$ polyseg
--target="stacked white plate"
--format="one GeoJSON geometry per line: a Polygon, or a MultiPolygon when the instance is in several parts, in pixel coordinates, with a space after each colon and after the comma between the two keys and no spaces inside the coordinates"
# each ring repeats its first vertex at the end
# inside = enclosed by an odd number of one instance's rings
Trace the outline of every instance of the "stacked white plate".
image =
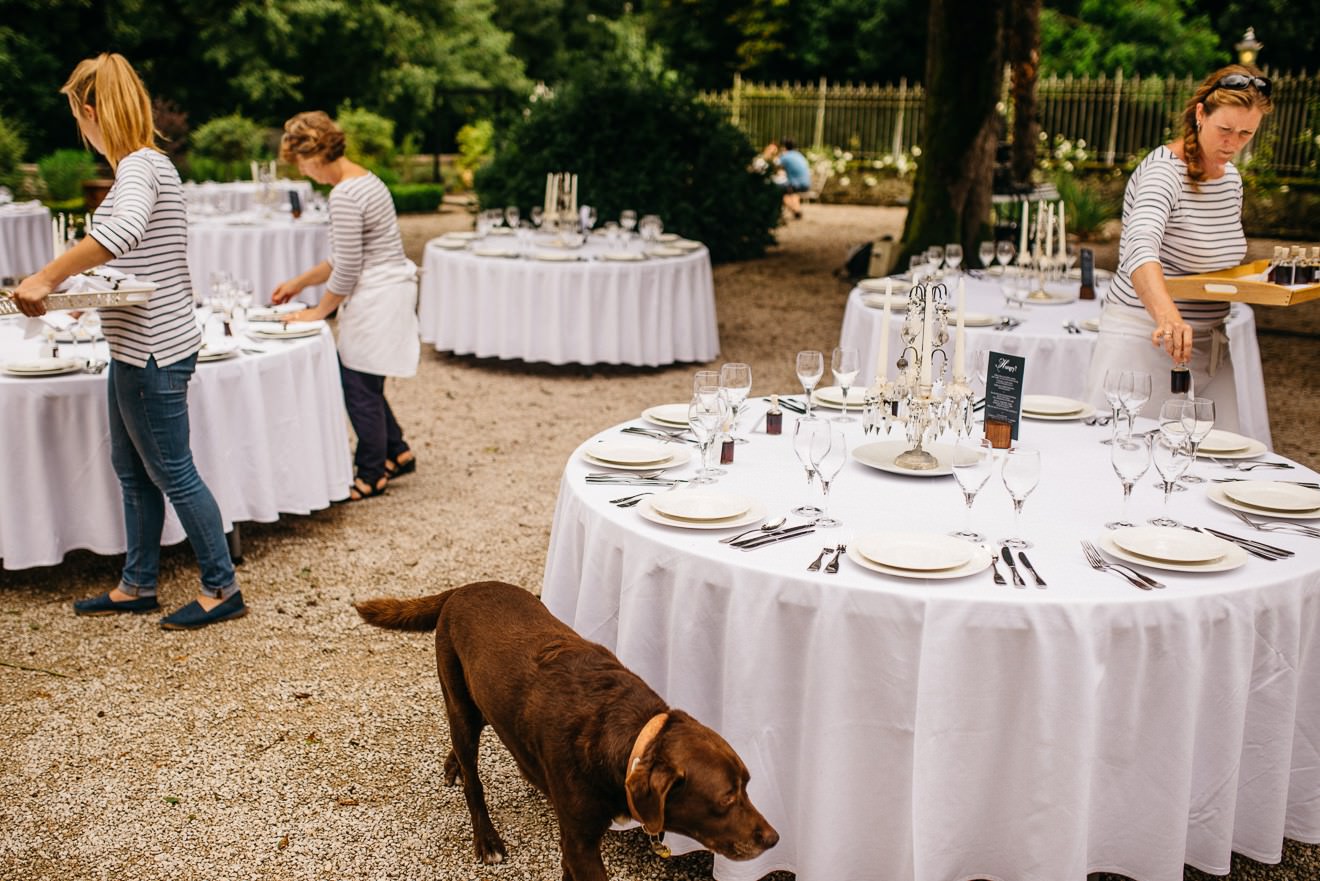
{"type": "Polygon", "coordinates": [[[858,282],[858,286],[864,290],[879,293],[885,293],[888,287],[892,287],[893,291],[897,294],[900,285],[890,283],[884,278],[864,278],[858,282]]]}
{"type": "Polygon", "coordinates": [[[689,529],[722,529],[740,527],[761,522],[766,514],[763,505],[749,498],[716,490],[693,488],[660,493],[647,497],[637,508],[643,518],[664,525],[689,529]]]}
{"type": "Polygon", "coordinates": [[[654,406],[647,409],[641,414],[643,418],[656,424],[669,428],[687,428],[689,424],[689,403],[674,403],[654,406]]]}
{"type": "Polygon", "coordinates": [[[283,315],[299,311],[309,307],[305,303],[297,301],[291,301],[285,303],[264,307],[253,308],[248,313],[248,321],[278,321],[283,315]]]}
{"type": "Polygon", "coordinates": [[[702,243],[694,240],[676,239],[671,242],[672,246],[683,251],[694,251],[702,247],[702,243]]]}
{"type": "Polygon", "coordinates": [[[680,256],[686,252],[681,248],[664,245],[660,245],[649,248],[645,254],[656,257],[671,257],[680,256]]]}
{"type": "Polygon", "coordinates": [[[474,231],[456,231],[444,234],[443,238],[451,240],[466,241],[476,240],[480,235],[474,231]]]}
{"type": "Polygon", "coordinates": [[[236,356],[240,347],[238,341],[232,338],[204,342],[198,353],[198,362],[208,362],[222,360],[236,356]]]}
{"type": "Polygon", "coordinates": [[[1042,420],[1065,421],[1087,418],[1095,413],[1094,406],[1078,400],[1065,397],[1046,395],[1024,395],[1022,401],[1022,415],[1027,418],[1042,420]]]}
{"type": "Polygon", "coordinates": [[[887,302],[891,313],[905,313],[908,306],[908,298],[906,294],[896,292],[890,295],[874,292],[868,292],[861,295],[860,299],[865,307],[877,309],[884,309],[887,302]]]}
{"type": "Polygon", "coordinates": [[[45,377],[77,372],[83,369],[84,361],[75,359],[63,358],[40,357],[42,358],[23,359],[6,362],[3,366],[4,372],[13,376],[26,377],[45,377]]]}
{"type": "Polygon", "coordinates": [[[670,232],[671,233],[661,233],[656,237],[656,241],[667,243],[677,242],[681,238],[678,234],[670,232]]]}
{"type": "Polygon", "coordinates": [[[59,343],[83,343],[93,341],[100,341],[104,339],[102,332],[98,331],[90,335],[84,330],[73,328],[67,328],[58,331],[53,335],[53,339],[59,343]]]}
{"type": "Polygon", "coordinates": [[[575,253],[564,251],[548,251],[540,250],[533,253],[533,259],[548,262],[578,262],[581,258],[575,253]]]}
{"type": "MultiPolygon", "coordinates": [[[[841,409],[844,401],[843,390],[837,386],[829,386],[817,389],[813,393],[813,401],[821,406],[833,409],[841,409]]],[[[860,410],[865,402],[867,389],[863,387],[850,386],[847,393],[847,402],[849,409],[860,410]]]]}
{"type": "Polygon", "coordinates": [[[641,438],[617,440],[600,440],[584,448],[584,456],[589,463],[621,470],[644,471],[668,468],[685,463],[690,457],[690,451],[683,444],[666,444],[641,438]]]}
{"type": "Polygon", "coordinates": [[[1057,305],[1075,302],[1078,298],[1078,294],[1075,290],[1070,294],[1066,294],[1049,291],[1042,291],[1026,294],[1016,293],[1005,295],[1016,303],[1043,305],[1057,305]]]}
{"type": "Polygon", "coordinates": [[[1177,527],[1144,526],[1119,529],[1101,535],[1100,547],[1111,555],[1122,560],[1161,569],[1183,572],[1218,572],[1236,568],[1246,563],[1247,553],[1237,545],[1206,534],[1177,527]]]}
{"type": "Polygon", "coordinates": [[[432,241],[439,247],[451,250],[461,250],[467,247],[469,241],[462,239],[447,237],[442,237],[432,241]]]}
{"type": "Polygon", "coordinates": [[[1308,519],[1320,517],[1320,491],[1285,482],[1273,481],[1239,481],[1213,486],[1208,492],[1211,499],[1232,508],[1248,513],[1256,513],[1273,517],[1292,519],[1308,519]]]}
{"type": "Polygon", "coordinates": [[[250,326],[247,332],[249,336],[259,339],[294,339],[315,336],[320,334],[325,325],[323,320],[307,322],[291,322],[281,325],[270,323],[250,326]]]}
{"type": "Polygon", "coordinates": [[[847,553],[850,559],[862,567],[881,573],[907,578],[944,580],[964,577],[984,570],[991,563],[991,555],[981,547],[957,538],[938,534],[907,532],[888,532],[864,535],[848,544],[847,553]]]}
{"type": "Polygon", "coordinates": [[[482,257],[509,258],[515,258],[519,256],[519,252],[511,249],[494,247],[481,247],[471,250],[474,255],[482,257]]]}
{"type": "Polygon", "coordinates": [[[642,261],[646,259],[645,255],[637,252],[627,251],[605,251],[600,254],[601,259],[618,262],[633,262],[642,261]]]}
{"type": "Polygon", "coordinates": [[[896,458],[911,447],[906,441],[879,441],[855,447],[851,450],[852,458],[860,463],[869,467],[895,474],[918,477],[937,477],[951,475],[955,449],[951,444],[927,444],[922,448],[937,459],[937,466],[929,470],[914,470],[895,465],[896,458]]]}
{"type": "Polygon", "coordinates": [[[964,314],[964,327],[988,327],[999,323],[1000,317],[985,313],[968,312],[964,314]]]}

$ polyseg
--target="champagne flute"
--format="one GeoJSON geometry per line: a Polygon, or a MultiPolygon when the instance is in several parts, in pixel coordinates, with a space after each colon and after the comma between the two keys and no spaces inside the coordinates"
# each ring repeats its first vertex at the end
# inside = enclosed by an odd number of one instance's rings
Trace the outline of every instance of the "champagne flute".
{"type": "Polygon", "coordinates": [[[1129,434],[1133,432],[1136,417],[1150,398],[1152,389],[1152,379],[1149,373],[1142,371],[1124,371],[1120,383],[1120,405],[1127,418],[1129,434]]]}
{"type": "Polygon", "coordinates": [[[987,240],[979,242],[978,253],[979,261],[983,270],[989,270],[995,260],[996,248],[995,242],[987,240]]]}
{"type": "Polygon", "coordinates": [[[717,386],[703,386],[694,393],[689,405],[689,429],[698,442],[700,459],[702,467],[690,481],[693,485],[714,483],[716,477],[726,473],[722,470],[711,466],[710,455],[727,414],[726,405],[721,397],[717,386]]]}
{"type": "Polygon", "coordinates": [[[1020,516],[1024,501],[1038,485],[1040,477],[1040,452],[1032,447],[1018,446],[1010,449],[1006,452],[1001,473],[1002,480],[1012,500],[1014,508],[1014,537],[1006,539],[1001,543],[1010,547],[1021,549],[1032,547],[1031,543],[1020,537],[1020,516]]]}
{"type": "Polygon", "coordinates": [[[804,389],[806,401],[806,416],[812,416],[812,392],[823,375],[824,368],[823,353],[813,350],[807,350],[797,353],[796,368],[797,376],[804,389]]]}
{"type": "Polygon", "coordinates": [[[504,210],[503,214],[505,222],[508,228],[516,230],[518,228],[520,220],[520,210],[518,206],[514,205],[508,205],[504,210]]]}
{"type": "Polygon", "coordinates": [[[841,521],[828,516],[828,498],[831,485],[847,460],[848,455],[846,439],[842,429],[835,428],[828,423],[823,423],[813,434],[811,445],[811,462],[820,481],[822,492],[822,503],[820,512],[813,524],[819,528],[834,528],[842,525],[841,521]]]}
{"type": "MultiPolygon", "coordinates": [[[[819,432],[827,432],[830,424],[819,417],[807,415],[798,418],[795,425],[793,443],[795,454],[805,470],[808,486],[810,487],[816,474],[815,465],[812,459],[812,447],[815,435],[819,432]]],[[[792,509],[792,513],[801,516],[815,518],[823,513],[819,507],[809,504],[805,504],[792,509]]]]}
{"type": "Polygon", "coordinates": [[[952,468],[955,479],[961,489],[967,510],[965,528],[949,534],[973,542],[982,542],[986,537],[972,529],[972,507],[976,496],[987,482],[993,471],[994,457],[994,448],[989,438],[961,437],[955,441],[952,468]]]}
{"type": "Polygon", "coordinates": [[[1170,496],[1177,486],[1178,479],[1185,473],[1191,461],[1190,448],[1185,439],[1176,439],[1162,433],[1152,441],[1151,459],[1161,479],[1164,496],[1163,515],[1148,521],[1153,525],[1167,527],[1178,527],[1182,524],[1168,516],[1168,505],[1170,496]]]}
{"type": "Polygon", "coordinates": [[[836,385],[840,387],[842,394],[842,414],[834,418],[835,422],[852,422],[856,419],[847,414],[847,402],[848,392],[859,371],[858,354],[856,348],[844,347],[837,347],[832,351],[831,367],[836,385]]]}
{"type": "Polygon", "coordinates": [[[1212,429],[1215,421],[1215,405],[1213,400],[1202,397],[1195,397],[1185,402],[1190,405],[1183,408],[1180,419],[1190,447],[1190,459],[1187,473],[1180,478],[1181,483],[1193,484],[1204,483],[1204,478],[1191,473],[1201,443],[1212,429]]]}
{"type": "Polygon", "coordinates": [[[962,245],[958,243],[950,243],[945,245],[944,250],[944,256],[945,262],[950,272],[956,274],[963,260],[964,253],[962,245]]]}
{"type": "Polygon", "coordinates": [[[750,365],[739,362],[730,362],[722,365],[719,375],[719,385],[729,405],[731,413],[731,428],[730,433],[735,443],[748,443],[746,438],[737,436],[737,424],[752,384],[750,365]]]}
{"type": "Polygon", "coordinates": [[[1111,447],[1111,464],[1121,483],[1123,491],[1122,515],[1120,520],[1105,523],[1107,530],[1135,526],[1128,520],[1128,504],[1132,489],[1149,468],[1151,463],[1151,443],[1149,435],[1134,436],[1130,432],[1115,435],[1111,447]]]}

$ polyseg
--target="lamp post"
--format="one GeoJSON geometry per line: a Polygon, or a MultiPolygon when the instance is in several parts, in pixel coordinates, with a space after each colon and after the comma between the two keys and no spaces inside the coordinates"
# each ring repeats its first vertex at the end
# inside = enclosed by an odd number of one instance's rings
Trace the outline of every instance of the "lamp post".
{"type": "Polygon", "coordinates": [[[1259,52],[1265,46],[1256,37],[1253,27],[1248,27],[1241,41],[1237,42],[1234,47],[1238,54],[1240,63],[1245,66],[1250,66],[1254,65],[1259,52]]]}

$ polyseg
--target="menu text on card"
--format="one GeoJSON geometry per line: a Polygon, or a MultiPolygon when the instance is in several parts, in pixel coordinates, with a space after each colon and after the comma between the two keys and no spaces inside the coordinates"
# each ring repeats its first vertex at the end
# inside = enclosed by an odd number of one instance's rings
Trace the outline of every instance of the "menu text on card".
{"type": "Polygon", "coordinates": [[[1095,299],[1096,294],[1095,287],[1095,277],[1094,252],[1088,248],[1082,248],[1080,254],[1080,274],[1081,282],[1079,292],[1079,299],[1088,300],[1095,299]]]}
{"type": "Polygon", "coordinates": [[[1021,409],[1025,368],[1025,357],[991,351],[988,356],[985,409],[985,435],[996,448],[1004,448],[1017,438],[1021,409]]]}

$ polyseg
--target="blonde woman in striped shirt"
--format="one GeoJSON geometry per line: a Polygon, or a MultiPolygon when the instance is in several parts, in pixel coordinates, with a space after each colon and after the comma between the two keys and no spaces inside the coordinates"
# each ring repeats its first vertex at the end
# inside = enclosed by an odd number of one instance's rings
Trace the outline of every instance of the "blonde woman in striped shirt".
{"type": "Polygon", "coordinates": [[[158,285],[147,305],[106,310],[102,323],[112,356],[108,377],[111,458],[123,492],[127,552],[120,584],[109,592],[73,603],[77,615],[151,612],[160,608],[156,596],[166,497],[171,502],[197,556],[202,574],[198,598],[160,621],[165,629],[193,629],[247,614],[236,579],[217,503],[195,468],[189,444],[188,387],[202,339],[195,319],[188,271],[186,209],[179,174],[156,145],[149,94],[129,63],[119,54],[104,54],[79,63],[62,89],[85,140],[108,160],[115,173],[114,185],[96,211],[88,237],[23,282],[16,293],[20,306],[28,316],[45,313],[44,298],[67,277],[105,263],[158,285]]]}
{"type": "Polygon", "coordinates": [[[355,456],[355,480],[349,496],[355,501],[383,494],[390,479],[415,471],[418,464],[383,393],[386,377],[413,377],[421,354],[416,315],[417,269],[404,253],[392,198],[382,180],[344,155],[344,132],[322,111],[300,113],[286,122],[281,142],[281,157],[318,183],[333,185],[329,200],[331,257],[296,277],[279,285],[272,294],[273,303],[285,302],[310,285],[326,284],[326,290],[317,306],[289,315],[287,321],[323,320],[338,308],[338,344],[341,380],[347,411],[358,441],[355,456]]]}
{"type": "Polygon", "coordinates": [[[1158,393],[1159,380],[1177,364],[1190,367],[1195,394],[1216,401],[1216,425],[1234,430],[1237,426],[1236,392],[1224,327],[1230,304],[1223,302],[1173,300],[1164,279],[1239,266],[1247,249],[1241,221],[1243,182],[1231,159],[1248,144],[1272,106],[1270,81],[1251,68],[1233,64],[1214,73],[1199,86],[1182,112],[1182,138],[1153,150],[1134,171],[1125,191],[1118,269],[1107,295],[1100,331],[1088,374],[1089,397],[1103,402],[1105,372],[1116,369],[1150,372],[1158,388],[1145,408],[1155,413],[1166,396],[1158,393]]]}

